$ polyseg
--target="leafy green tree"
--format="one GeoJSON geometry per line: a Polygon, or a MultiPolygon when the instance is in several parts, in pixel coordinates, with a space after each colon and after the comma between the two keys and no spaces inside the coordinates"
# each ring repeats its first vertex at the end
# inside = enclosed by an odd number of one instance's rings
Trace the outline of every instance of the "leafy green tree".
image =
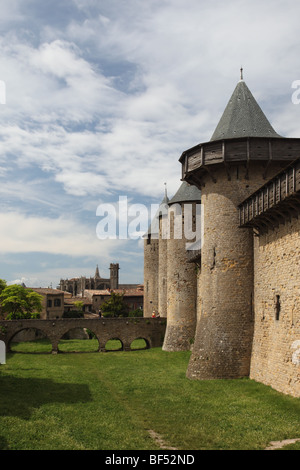
{"type": "Polygon", "coordinates": [[[123,299],[123,295],[117,293],[111,292],[111,297],[106,302],[102,304],[101,309],[101,311],[104,317],[128,317],[129,309],[127,305],[124,301],[123,299]]]}
{"type": "Polygon", "coordinates": [[[5,289],[7,285],[5,280],[0,279],[0,295],[1,293],[4,289],[5,289]]]}
{"type": "Polygon", "coordinates": [[[75,301],[74,303],[74,307],[75,306],[77,311],[83,311],[84,303],[85,302],[79,301],[75,301]]]}
{"type": "Polygon", "coordinates": [[[133,318],[139,317],[143,317],[143,309],[142,311],[139,307],[138,309],[130,311],[128,316],[131,317],[135,317],[133,318]]]}
{"type": "Polygon", "coordinates": [[[39,318],[40,314],[42,310],[42,301],[43,297],[30,289],[25,288],[20,285],[11,285],[4,288],[1,293],[0,298],[1,309],[4,314],[6,314],[6,318],[10,320],[17,319],[22,319],[39,318]]]}

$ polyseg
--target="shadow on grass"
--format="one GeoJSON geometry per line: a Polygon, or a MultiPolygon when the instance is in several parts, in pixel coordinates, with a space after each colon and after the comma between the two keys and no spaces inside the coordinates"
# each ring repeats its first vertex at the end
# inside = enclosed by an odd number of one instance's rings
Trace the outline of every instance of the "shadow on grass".
{"type": "Polygon", "coordinates": [[[0,435],[0,450],[8,450],[9,448],[8,442],[7,441],[4,437],[0,435]]]}
{"type": "MultiPolygon", "coordinates": [[[[0,416],[15,416],[24,419],[29,419],[34,409],[46,404],[58,403],[67,405],[70,404],[85,403],[93,400],[88,386],[84,384],[56,383],[49,379],[25,378],[20,378],[8,375],[0,376],[0,416]]],[[[1,448],[3,437],[0,436],[0,448],[1,448]]]]}

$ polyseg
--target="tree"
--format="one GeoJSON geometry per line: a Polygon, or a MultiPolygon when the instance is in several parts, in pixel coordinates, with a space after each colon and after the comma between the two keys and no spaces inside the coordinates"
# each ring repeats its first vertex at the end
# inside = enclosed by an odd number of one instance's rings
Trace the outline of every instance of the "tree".
{"type": "Polygon", "coordinates": [[[128,316],[131,317],[137,318],[138,317],[143,317],[143,310],[139,308],[131,311],[130,311],[128,316]]]}
{"type": "Polygon", "coordinates": [[[111,295],[110,299],[103,303],[101,307],[101,311],[104,317],[127,317],[128,315],[129,309],[127,305],[124,301],[123,299],[123,295],[112,292],[111,291],[111,295]]]}
{"type": "Polygon", "coordinates": [[[84,303],[85,302],[79,301],[75,301],[74,303],[74,307],[75,306],[77,311],[83,311],[84,303]]]}
{"type": "Polygon", "coordinates": [[[4,290],[7,285],[5,280],[0,279],[0,294],[1,294],[3,290],[4,290]]]}
{"type": "Polygon", "coordinates": [[[42,310],[42,301],[43,297],[30,289],[25,288],[20,285],[13,285],[7,286],[1,291],[0,298],[1,308],[2,312],[7,314],[5,318],[11,320],[16,319],[22,319],[39,318],[39,315],[42,310]]]}
{"type": "MultiPolygon", "coordinates": [[[[7,285],[5,280],[0,279],[0,294],[1,294],[3,290],[4,290],[7,285]]],[[[1,303],[0,306],[0,318],[2,318],[2,314],[1,303]]],[[[0,333],[1,335],[1,331],[0,329],[0,333]]]]}

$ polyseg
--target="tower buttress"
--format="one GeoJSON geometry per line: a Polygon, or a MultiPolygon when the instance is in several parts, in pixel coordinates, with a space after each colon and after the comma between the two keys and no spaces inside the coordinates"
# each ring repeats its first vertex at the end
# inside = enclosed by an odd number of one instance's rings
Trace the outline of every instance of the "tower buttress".
{"type": "Polygon", "coordinates": [[[204,208],[204,237],[201,250],[201,279],[200,288],[201,310],[197,324],[195,341],[187,372],[188,377],[194,379],[219,379],[249,376],[254,328],[253,305],[254,274],[253,251],[253,234],[248,229],[240,227],[238,205],[264,184],[266,176],[271,177],[279,171],[283,163],[286,165],[291,162],[298,145],[291,139],[286,139],[277,134],[263,113],[241,76],[237,85],[210,141],[196,146],[184,152],[181,157],[183,180],[196,185],[202,192],[202,211],[204,208]]]}
{"type": "MultiPolygon", "coordinates": [[[[167,326],[163,346],[163,350],[168,351],[175,351],[190,350],[194,338],[196,325],[197,273],[194,264],[188,262],[186,244],[193,240],[187,240],[186,235],[186,225],[188,221],[193,225],[193,218],[189,221],[188,212],[190,208],[192,214],[196,214],[196,205],[201,202],[201,193],[196,187],[183,182],[176,194],[169,203],[169,237],[167,241],[167,326]]],[[[191,226],[187,229],[194,231],[191,226]]]]}
{"type": "Polygon", "coordinates": [[[168,205],[169,199],[167,195],[167,188],[165,182],[165,192],[164,199],[161,201],[158,219],[159,228],[159,239],[158,262],[158,310],[160,317],[167,318],[167,241],[168,243],[167,236],[168,210],[168,205]]]}

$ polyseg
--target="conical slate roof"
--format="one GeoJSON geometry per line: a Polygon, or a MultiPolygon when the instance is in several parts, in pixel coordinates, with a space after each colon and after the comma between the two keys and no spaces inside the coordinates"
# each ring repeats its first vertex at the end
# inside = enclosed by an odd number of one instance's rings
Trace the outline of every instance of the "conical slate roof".
{"type": "Polygon", "coordinates": [[[143,238],[147,238],[150,234],[154,235],[158,235],[159,231],[159,216],[165,213],[165,206],[169,203],[169,199],[167,195],[167,191],[165,188],[165,193],[163,198],[155,215],[151,222],[147,232],[143,235],[143,238]]]}
{"type": "Polygon", "coordinates": [[[188,184],[188,183],[184,181],[176,193],[171,200],[170,199],[169,205],[176,203],[192,202],[201,201],[201,192],[196,186],[188,184]]]}
{"type": "Polygon", "coordinates": [[[273,137],[277,138],[281,136],[276,133],[258,104],[244,81],[245,80],[240,80],[237,85],[211,139],[211,141],[244,137],[273,137]]]}

